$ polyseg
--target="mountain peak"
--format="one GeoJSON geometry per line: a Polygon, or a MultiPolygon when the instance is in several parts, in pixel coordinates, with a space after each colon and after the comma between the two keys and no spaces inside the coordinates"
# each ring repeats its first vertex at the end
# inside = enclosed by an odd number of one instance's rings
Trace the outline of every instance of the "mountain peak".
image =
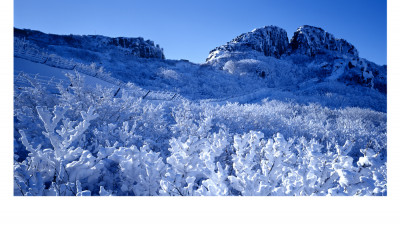
{"type": "Polygon", "coordinates": [[[255,29],[250,32],[241,34],[226,44],[216,48],[211,51],[206,61],[209,61],[218,58],[226,52],[243,52],[254,51],[263,53],[266,56],[270,56],[278,58],[285,54],[300,54],[312,57],[318,54],[322,54],[328,51],[335,52],[341,54],[349,55],[353,57],[358,57],[358,51],[352,44],[343,39],[336,39],[333,34],[327,32],[321,28],[308,25],[303,25],[298,28],[289,42],[287,36],[287,32],[283,29],[276,26],[267,26],[255,29]]]}

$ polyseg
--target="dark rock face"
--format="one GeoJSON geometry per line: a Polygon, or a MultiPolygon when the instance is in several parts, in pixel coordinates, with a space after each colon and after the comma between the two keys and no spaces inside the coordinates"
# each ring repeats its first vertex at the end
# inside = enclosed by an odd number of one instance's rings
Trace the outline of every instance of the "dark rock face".
{"type": "Polygon", "coordinates": [[[115,50],[123,52],[126,54],[131,54],[137,57],[144,58],[155,58],[164,59],[163,49],[156,45],[154,45],[154,41],[146,40],[140,37],[138,38],[130,38],[122,37],[112,38],[99,35],[64,35],[46,34],[42,32],[26,29],[22,29],[14,28],[14,37],[25,39],[41,47],[45,48],[51,45],[56,46],[66,46],[74,48],[84,49],[97,52],[101,52],[105,50],[115,50]]]}
{"type": "Polygon", "coordinates": [[[305,25],[298,28],[290,42],[290,49],[291,53],[305,54],[309,56],[315,56],[316,54],[323,53],[327,51],[334,51],[343,54],[347,54],[358,57],[358,52],[354,46],[345,40],[341,39],[337,39],[331,34],[327,32],[320,28],[307,25],[305,25]]]}
{"type": "Polygon", "coordinates": [[[216,48],[211,51],[207,61],[217,56],[219,52],[224,51],[245,51],[254,50],[262,53],[266,56],[272,56],[278,58],[285,53],[287,49],[289,44],[286,31],[281,28],[274,26],[264,26],[266,27],[256,29],[250,32],[242,34],[226,44],[222,46],[216,48]]]}

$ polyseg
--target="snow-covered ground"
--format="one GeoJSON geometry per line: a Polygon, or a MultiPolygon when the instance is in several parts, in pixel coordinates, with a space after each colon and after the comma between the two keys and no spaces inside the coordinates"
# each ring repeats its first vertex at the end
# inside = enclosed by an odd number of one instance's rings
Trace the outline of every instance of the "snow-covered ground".
{"type": "MultiPolygon", "coordinates": [[[[264,27],[242,35],[226,45],[212,51],[206,64],[195,64],[187,61],[164,59],[153,43],[139,39],[126,39],[146,45],[142,47],[135,44],[135,54],[131,54],[127,45],[111,47],[104,44],[107,37],[84,37],[84,43],[90,43],[86,49],[71,45],[37,44],[24,39],[15,38],[14,75],[15,79],[14,110],[15,131],[14,138],[14,195],[329,195],[386,195],[386,79],[385,68],[359,58],[353,45],[313,27],[298,28],[320,42],[309,45],[302,43],[309,38],[298,35],[296,46],[284,40],[286,33],[278,27],[264,27]],[[154,58],[138,57],[147,47],[153,50],[148,53],[154,58]],[[325,48],[323,34],[333,43],[325,48]],[[303,52],[306,56],[294,52],[303,52]]],[[[37,34],[32,37],[47,37],[46,34],[37,34]]],[[[81,36],[74,36],[78,44],[81,36]]]]}
{"type": "MultiPolygon", "coordinates": [[[[56,91],[56,85],[60,83],[66,85],[70,84],[69,78],[64,74],[70,73],[74,73],[74,70],[63,69],[49,66],[45,64],[38,63],[25,59],[14,57],[14,77],[17,77],[20,73],[24,73],[24,74],[33,78],[35,77],[39,81],[44,85],[49,83],[48,87],[54,91],[56,91]]],[[[108,88],[112,88],[113,90],[117,90],[118,86],[92,76],[82,74],[84,82],[88,88],[94,88],[98,85],[108,88]]],[[[25,85],[17,82],[23,82],[19,80],[16,80],[16,86],[25,85]]]]}

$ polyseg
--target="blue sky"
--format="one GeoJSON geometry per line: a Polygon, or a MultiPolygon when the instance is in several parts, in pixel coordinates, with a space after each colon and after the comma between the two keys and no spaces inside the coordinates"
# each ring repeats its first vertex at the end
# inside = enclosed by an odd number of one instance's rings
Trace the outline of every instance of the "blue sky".
{"type": "Polygon", "coordinates": [[[310,0],[281,0],[277,1],[263,0],[234,0],[228,1],[206,0],[199,1],[189,0],[148,0],[144,1],[128,0],[107,1],[103,0],[71,0],[65,1],[43,0],[14,0],[14,27],[38,30],[48,33],[63,34],[98,34],[114,37],[120,36],[133,37],[140,36],[153,41],[163,47],[167,59],[186,59],[198,63],[204,62],[210,50],[227,42],[241,34],[266,25],[275,25],[283,28],[288,32],[289,40],[297,28],[306,24],[320,27],[333,34],[338,38],[344,38],[356,46],[361,56],[378,64],[386,64],[387,40],[386,0],[338,0],[332,1],[310,0]]]}

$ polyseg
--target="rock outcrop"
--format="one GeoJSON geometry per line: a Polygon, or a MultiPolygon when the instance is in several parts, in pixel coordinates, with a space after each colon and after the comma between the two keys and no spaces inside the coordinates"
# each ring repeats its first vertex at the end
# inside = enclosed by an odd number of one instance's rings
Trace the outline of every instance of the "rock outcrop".
{"type": "Polygon", "coordinates": [[[358,57],[358,52],[356,48],[350,43],[343,39],[337,39],[331,34],[327,32],[320,28],[307,25],[305,25],[298,28],[290,42],[290,52],[293,53],[305,54],[311,56],[313,56],[319,53],[323,53],[327,51],[332,51],[337,52],[343,54],[348,54],[352,56],[358,57]]]}
{"type": "Polygon", "coordinates": [[[331,52],[348,55],[352,57],[358,57],[358,51],[352,44],[343,39],[337,39],[332,34],[327,32],[320,28],[307,25],[305,25],[298,28],[291,39],[289,44],[287,33],[284,29],[274,26],[266,26],[262,28],[255,29],[250,32],[242,34],[226,44],[216,48],[209,52],[209,56],[206,61],[209,61],[214,59],[226,52],[238,52],[255,51],[263,53],[264,55],[279,58],[283,55],[297,54],[306,55],[312,57],[318,54],[323,54],[331,52]]]}
{"type": "Polygon", "coordinates": [[[256,51],[261,52],[266,56],[272,56],[278,58],[284,53],[286,52],[289,44],[288,40],[287,33],[284,29],[274,26],[264,26],[266,27],[255,29],[250,32],[242,34],[226,44],[222,46],[216,48],[211,51],[207,60],[208,61],[218,57],[219,53],[226,51],[247,51],[252,50],[256,51]]]}

